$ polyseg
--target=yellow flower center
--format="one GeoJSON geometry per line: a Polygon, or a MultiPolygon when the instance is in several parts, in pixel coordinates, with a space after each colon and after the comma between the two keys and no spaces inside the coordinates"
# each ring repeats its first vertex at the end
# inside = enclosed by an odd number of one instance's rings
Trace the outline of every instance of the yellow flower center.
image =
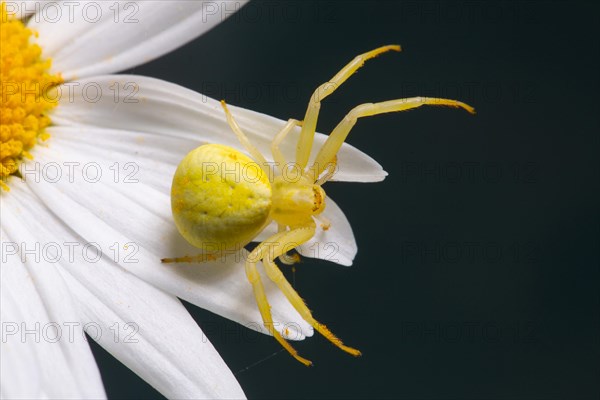
{"type": "Polygon", "coordinates": [[[10,17],[7,12],[5,3],[1,1],[0,6],[0,164],[0,187],[5,190],[9,190],[7,180],[10,175],[17,173],[19,169],[18,164],[22,161],[23,157],[32,158],[28,151],[40,140],[46,140],[49,136],[44,130],[51,122],[48,116],[49,111],[56,106],[58,98],[50,96],[49,91],[58,84],[62,83],[62,79],[59,74],[50,74],[51,59],[41,59],[41,48],[31,40],[34,33],[24,25],[22,21],[10,17]]]}

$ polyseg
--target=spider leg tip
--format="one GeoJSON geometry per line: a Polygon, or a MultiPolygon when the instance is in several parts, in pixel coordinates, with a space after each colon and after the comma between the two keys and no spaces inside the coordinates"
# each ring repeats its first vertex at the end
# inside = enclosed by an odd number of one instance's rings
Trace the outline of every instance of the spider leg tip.
{"type": "Polygon", "coordinates": [[[475,116],[476,112],[475,108],[465,103],[461,102],[456,102],[458,103],[457,105],[465,110],[469,113],[475,116]]]}

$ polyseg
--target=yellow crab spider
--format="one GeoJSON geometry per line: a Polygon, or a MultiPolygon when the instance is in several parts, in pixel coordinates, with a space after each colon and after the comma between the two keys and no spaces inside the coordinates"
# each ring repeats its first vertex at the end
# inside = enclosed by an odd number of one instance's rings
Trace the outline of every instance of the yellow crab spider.
{"type": "MultiPolygon", "coordinates": [[[[358,118],[384,113],[402,111],[426,105],[446,106],[462,108],[473,114],[473,108],[459,101],[444,99],[419,97],[364,104],[353,108],[334,129],[318,152],[312,165],[307,166],[312,147],[321,101],[332,93],[368,60],[390,50],[400,51],[400,45],[387,45],[357,56],[330,80],[317,88],[311,96],[303,122],[291,118],[271,142],[272,159],[281,167],[269,174],[267,160],[252,144],[235,121],[224,101],[221,101],[229,125],[251,157],[233,148],[217,144],[202,145],[189,153],[180,163],[173,178],[171,195],[173,216],[178,230],[188,242],[204,251],[201,256],[163,259],[163,262],[197,262],[216,258],[214,245],[218,244],[217,251],[240,248],[248,244],[269,224],[274,221],[278,224],[278,232],[257,246],[248,256],[245,263],[246,276],[251,284],[264,325],[280,344],[296,359],[306,365],[312,365],[311,361],[301,357],[274,327],[268,300],[256,265],[261,260],[267,275],[278,287],[302,317],[320,333],[339,348],[355,356],[361,355],[359,350],[346,346],[324,325],[316,321],[302,299],[286,279],[273,260],[279,257],[289,264],[297,260],[285,256],[290,244],[300,245],[310,240],[317,230],[315,220],[325,207],[325,193],[321,186],[333,176],[337,160],[336,155],[358,118]],[[301,128],[296,150],[295,164],[302,173],[299,179],[285,179],[281,166],[286,166],[286,160],[278,146],[297,125],[301,128]]],[[[321,226],[326,230],[328,221],[321,226]]]]}

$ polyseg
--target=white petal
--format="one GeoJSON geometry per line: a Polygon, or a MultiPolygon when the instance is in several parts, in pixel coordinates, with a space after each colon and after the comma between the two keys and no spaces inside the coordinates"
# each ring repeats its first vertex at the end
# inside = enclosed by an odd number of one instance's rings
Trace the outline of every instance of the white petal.
{"type": "MultiPolygon", "coordinates": [[[[242,148],[227,124],[223,110],[219,102],[208,97],[177,85],[152,78],[130,75],[95,77],[75,82],[61,88],[60,104],[53,113],[53,122],[60,125],[89,125],[98,127],[145,132],[169,137],[186,139],[197,146],[205,142],[220,143],[238,148],[242,148]]],[[[339,168],[333,179],[339,181],[374,182],[383,180],[387,174],[376,161],[348,144],[344,144],[338,154],[339,168]]],[[[231,111],[240,126],[266,158],[270,159],[270,143],[274,136],[284,126],[285,122],[266,115],[237,107],[230,106],[231,111]]],[[[295,145],[299,132],[297,128],[280,147],[287,160],[294,160],[295,145]]],[[[313,158],[328,136],[317,133],[313,150],[313,158]]],[[[178,154],[180,160],[192,148],[182,148],[178,154]]]]}
{"type": "Polygon", "coordinates": [[[317,229],[314,237],[305,244],[299,247],[299,253],[305,256],[313,258],[318,258],[346,266],[351,266],[354,258],[357,252],[357,245],[350,224],[343,212],[339,207],[331,198],[327,198],[326,208],[323,216],[328,219],[330,225],[328,229],[323,229],[320,222],[318,220],[317,229]]]}
{"type": "MultiPolygon", "coordinates": [[[[135,255],[136,262],[122,262],[121,266],[157,287],[199,306],[240,323],[245,326],[266,333],[262,325],[262,319],[256,305],[252,289],[245,276],[244,265],[245,250],[231,254],[226,258],[200,265],[172,264],[161,264],[160,258],[196,254],[200,251],[186,243],[178,232],[172,220],[168,188],[163,191],[157,190],[141,180],[137,183],[126,184],[119,180],[116,184],[109,168],[117,162],[121,165],[132,161],[137,164],[148,165],[144,155],[133,156],[128,153],[119,152],[115,145],[117,141],[107,139],[117,133],[104,130],[78,127],[54,127],[48,131],[52,136],[52,148],[42,149],[35,154],[35,159],[43,164],[55,163],[61,164],[66,160],[80,163],[81,167],[95,161],[105,173],[99,183],[88,183],[76,174],[72,183],[65,177],[57,183],[41,182],[31,186],[54,212],[86,240],[96,242],[107,248],[114,243],[133,243],[139,251],[135,255]]],[[[313,334],[312,328],[301,318],[273,283],[266,279],[264,283],[271,305],[276,326],[283,332],[288,327],[290,339],[302,339],[313,334]]],[[[156,175],[153,181],[171,182],[174,166],[166,170],[150,170],[142,168],[146,175],[156,175]]],[[[125,137],[130,134],[126,132],[119,132],[125,137]]]]}
{"type": "MultiPolygon", "coordinates": [[[[77,299],[84,326],[89,335],[136,373],[166,396],[173,398],[243,398],[244,394],[226,365],[178,299],[159,290],[117,266],[106,253],[96,260],[90,260],[90,252],[84,252],[80,246],[78,250],[60,258],[58,264],[69,291],[77,299]]],[[[12,207],[6,221],[12,227],[17,221],[44,238],[51,234],[54,242],[86,244],[57,218],[48,214],[40,205],[30,201],[23,209],[12,207]]],[[[18,191],[25,185],[13,185],[18,191]]]]}
{"type": "Polygon", "coordinates": [[[7,15],[8,13],[9,18],[13,18],[22,19],[33,14],[40,9],[41,5],[48,0],[32,0],[6,1],[2,0],[6,5],[7,15]]]}
{"type": "Polygon", "coordinates": [[[17,188],[2,200],[3,240],[2,293],[2,324],[18,325],[17,334],[8,336],[6,343],[4,334],[2,344],[2,387],[3,398],[25,397],[30,398],[41,396],[55,398],[104,398],[105,394],[100,375],[89,347],[82,332],[79,314],[75,310],[75,300],[59,273],[55,264],[49,261],[58,245],[49,234],[43,241],[26,229],[24,222],[25,217],[14,204],[27,204],[27,199],[17,188]],[[28,365],[11,364],[22,355],[25,361],[33,356],[36,361],[28,365]],[[39,393],[32,397],[31,389],[39,393]],[[29,382],[23,386],[23,377],[29,382]]]}
{"type": "MultiPolygon", "coordinates": [[[[339,207],[331,198],[326,197],[326,207],[322,215],[324,219],[329,221],[330,225],[328,229],[324,230],[319,220],[317,220],[317,230],[314,237],[306,243],[296,248],[303,256],[322,259],[346,266],[351,266],[354,258],[357,252],[357,246],[351,226],[344,213],[339,207]]],[[[255,238],[257,242],[264,241],[277,232],[277,227],[275,223],[272,223],[255,238]]]]}
{"type": "Polygon", "coordinates": [[[38,42],[42,47],[44,56],[53,58],[53,70],[61,73],[66,80],[119,71],[145,63],[171,51],[208,31],[237,10],[245,1],[228,1],[218,2],[178,0],[160,1],[100,1],[54,2],[42,6],[41,12],[35,14],[27,25],[39,32],[38,42]]]}
{"type": "MultiPolygon", "coordinates": [[[[0,292],[0,320],[2,324],[2,341],[0,345],[0,383],[0,399],[17,399],[40,398],[46,397],[44,390],[43,364],[38,364],[38,359],[45,360],[45,356],[36,356],[36,350],[40,351],[40,345],[29,345],[20,339],[22,325],[38,320],[37,316],[30,316],[28,310],[22,310],[22,304],[28,302],[35,304],[39,309],[39,313],[43,313],[43,305],[37,294],[31,287],[31,282],[23,284],[27,280],[17,276],[13,278],[8,276],[7,269],[16,270],[20,267],[14,263],[7,262],[2,265],[2,288],[0,292]],[[14,293],[12,287],[17,288],[26,287],[14,293]]],[[[3,242],[4,244],[7,236],[2,232],[3,242]]]]}

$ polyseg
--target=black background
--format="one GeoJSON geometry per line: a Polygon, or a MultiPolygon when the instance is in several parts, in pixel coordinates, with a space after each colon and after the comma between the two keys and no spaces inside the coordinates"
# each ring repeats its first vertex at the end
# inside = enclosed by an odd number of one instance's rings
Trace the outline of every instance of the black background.
{"type": "MultiPolygon", "coordinates": [[[[289,357],[275,341],[193,306],[186,305],[237,377],[248,398],[305,398],[502,399],[598,399],[600,395],[599,184],[599,11],[597,5],[556,2],[385,2],[363,1],[278,2],[253,2],[213,30],[171,54],[127,72],[166,79],[230,103],[281,118],[302,118],[309,95],[355,55],[387,43],[401,43],[405,51],[381,56],[364,67],[323,104],[318,129],[328,133],[350,108],[361,103],[420,95],[455,98],[473,105],[478,113],[475,117],[454,109],[430,108],[360,120],[347,141],[378,160],[390,174],[383,183],[329,183],[324,188],[346,213],[354,229],[359,251],[352,268],[306,259],[296,268],[295,286],[318,317],[349,344],[363,350],[359,360],[341,352],[318,335],[294,346],[316,365],[308,369],[289,357]]],[[[160,398],[158,393],[94,344],[94,350],[110,398],[160,398]]]]}

